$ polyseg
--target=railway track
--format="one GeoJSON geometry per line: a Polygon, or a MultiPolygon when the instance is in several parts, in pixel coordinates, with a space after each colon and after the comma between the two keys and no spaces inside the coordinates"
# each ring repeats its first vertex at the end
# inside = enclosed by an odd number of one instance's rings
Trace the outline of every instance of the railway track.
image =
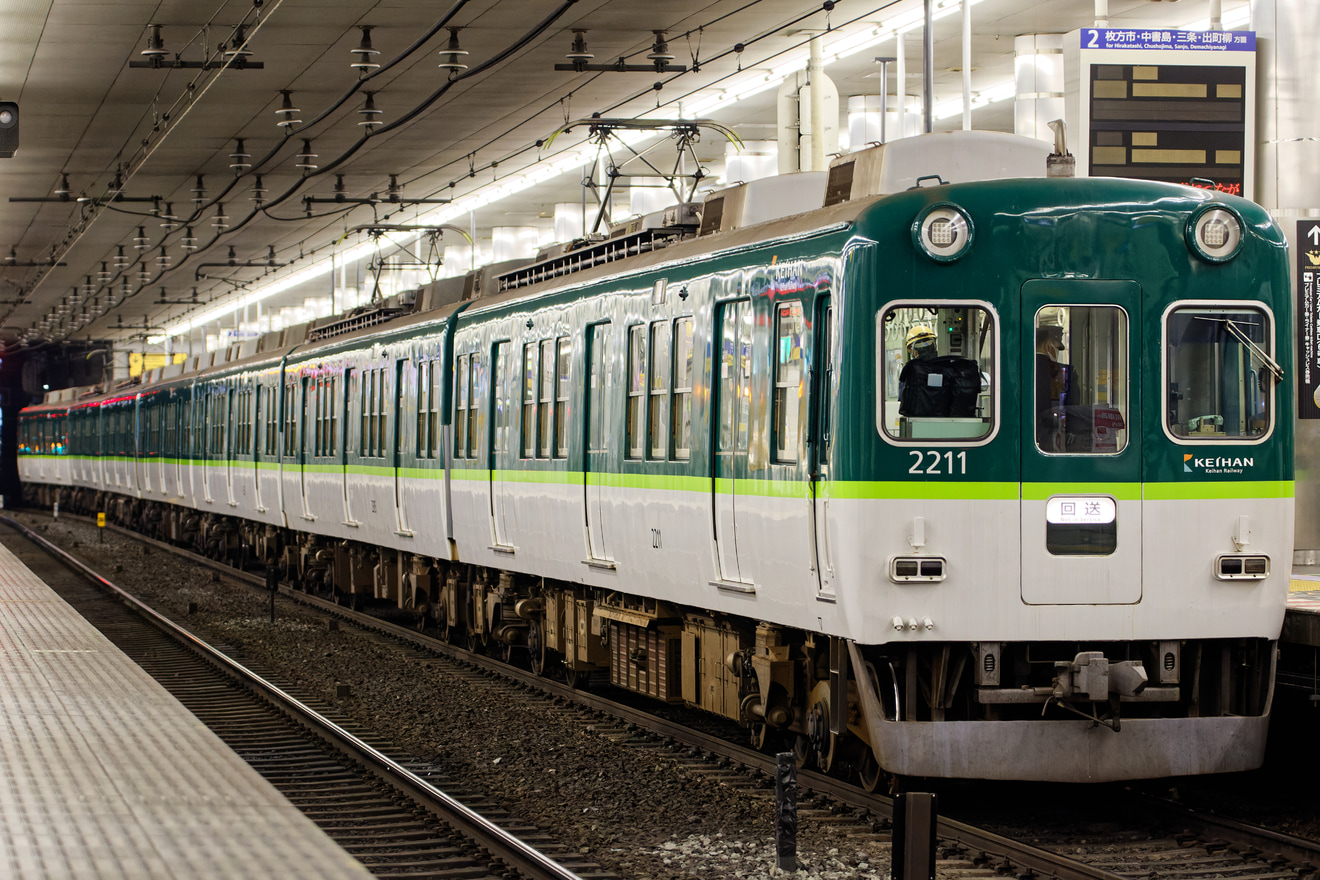
{"type": "Polygon", "coordinates": [[[49,541],[7,516],[0,520],[25,535],[39,551],[16,546],[15,553],[67,601],[166,688],[253,767],[377,877],[456,877],[498,880],[514,875],[534,880],[576,880],[582,876],[613,877],[593,861],[562,851],[553,858],[524,838],[542,838],[534,842],[549,849],[556,845],[531,826],[508,828],[508,815],[485,815],[449,792],[450,783],[428,764],[395,761],[352,730],[263,678],[144,604],[49,541]],[[73,578],[60,564],[78,572],[73,578]]]}
{"type": "MultiPolygon", "coordinates": [[[[941,878],[982,877],[989,873],[1025,878],[1039,875],[1068,880],[1173,880],[1231,877],[1247,880],[1314,879],[1320,862],[1320,844],[1154,799],[1127,789],[1072,786],[1061,804],[1004,805],[1000,814],[968,811],[969,822],[942,815],[938,825],[937,872],[941,878]]],[[[663,754],[689,775],[713,778],[754,798],[773,798],[774,757],[600,694],[584,691],[439,640],[406,626],[343,607],[320,597],[281,587],[283,595],[332,615],[367,638],[394,646],[406,656],[427,656],[445,675],[484,680],[544,712],[575,713],[601,737],[663,754]]],[[[819,773],[800,770],[800,823],[829,823],[860,839],[887,840],[893,817],[893,800],[819,773]]],[[[264,578],[113,526],[121,535],[212,568],[230,579],[265,590],[264,578]]],[[[996,794],[982,800],[1002,801],[996,794]]]]}

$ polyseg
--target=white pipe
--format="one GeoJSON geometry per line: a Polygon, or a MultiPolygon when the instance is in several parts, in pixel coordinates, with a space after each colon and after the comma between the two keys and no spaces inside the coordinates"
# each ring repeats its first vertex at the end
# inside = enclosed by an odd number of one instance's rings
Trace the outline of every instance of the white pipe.
{"type": "Polygon", "coordinates": [[[1222,12],[1222,0],[1210,0],[1210,31],[1223,31],[1222,12]]]}
{"type": "Polygon", "coordinates": [[[923,55],[923,132],[930,133],[933,129],[933,0],[924,0],[923,55]]]}
{"type": "Polygon", "coordinates": [[[1095,0],[1095,27],[1100,28],[1108,27],[1109,23],[1108,18],[1108,0],[1095,0]]]}
{"type": "Polygon", "coordinates": [[[825,138],[824,107],[825,89],[823,83],[823,69],[820,40],[820,36],[816,36],[811,39],[809,46],[810,53],[809,57],[808,74],[810,82],[811,156],[811,171],[821,171],[826,169],[825,156],[825,138]]]}
{"type": "Polygon", "coordinates": [[[962,0],[962,75],[963,97],[963,130],[971,130],[972,126],[971,101],[971,4],[970,0],[962,0]]]}
{"type": "Polygon", "coordinates": [[[905,36],[901,34],[896,34],[896,80],[895,89],[897,98],[898,126],[898,139],[907,137],[906,112],[906,77],[905,54],[905,36]]]}

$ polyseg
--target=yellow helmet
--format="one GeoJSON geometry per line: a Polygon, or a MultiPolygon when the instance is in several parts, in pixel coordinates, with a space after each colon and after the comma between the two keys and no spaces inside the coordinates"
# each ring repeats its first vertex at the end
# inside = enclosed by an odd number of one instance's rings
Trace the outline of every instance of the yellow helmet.
{"type": "Polygon", "coordinates": [[[906,347],[910,356],[915,356],[928,348],[933,352],[936,341],[936,336],[932,329],[925,325],[915,325],[908,332],[906,338],[906,347]]]}

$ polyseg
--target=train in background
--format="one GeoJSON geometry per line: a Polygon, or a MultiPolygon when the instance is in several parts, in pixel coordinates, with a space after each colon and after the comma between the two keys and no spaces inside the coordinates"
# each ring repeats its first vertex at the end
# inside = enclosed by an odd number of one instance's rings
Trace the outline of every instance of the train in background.
{"type": "Polygon", "coordinates": [[[152,373],[143,384],[56,394],[22,412],[20,474],[32,499],[90,512],[242,564],[275,565],[289,582],[354,603],[389,603],[454,640],[581,681],[595,676],[663,701],[689,704],[743,722],[757,745],[789,743],[802,762],[876,786],[889,776],[1099,781],[1246,770],[1262,762],[1292,553],[1293,475],[1289,273],[1283,233],[1256,204],[1206,190],[1130,180],[1042,178],[1049,145],[997,133],[954,132],[904,140],[837,158],[826,176],[761,180],[710,195],[693,225],[684,210],[501,274],[474,275],[456,301],[355,313],[152,373]]]}

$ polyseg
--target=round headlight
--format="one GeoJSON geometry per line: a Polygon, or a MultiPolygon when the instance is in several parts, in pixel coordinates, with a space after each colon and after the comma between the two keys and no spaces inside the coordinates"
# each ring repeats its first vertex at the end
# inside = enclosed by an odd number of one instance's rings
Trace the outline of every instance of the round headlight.
{"type": "Polygon", "coordinates": [[[1187,235],[1191,249],[1203,260],[1218,263],[1228,261],[1236,255],[1242,243],[1242,221],[1231,209],[1218,205],[1207,205],[1195,212],[1187,225],[1187,235]]]}
{"type": "Polygon", "coordinates": [[[974,233],[972,222],[965,212],[956,205],[942,203],[929,206],[918,215],[912,226],[912,235],[917,248],[936,262],[950,262],[962,257],[971,245],[974,233]]]}

